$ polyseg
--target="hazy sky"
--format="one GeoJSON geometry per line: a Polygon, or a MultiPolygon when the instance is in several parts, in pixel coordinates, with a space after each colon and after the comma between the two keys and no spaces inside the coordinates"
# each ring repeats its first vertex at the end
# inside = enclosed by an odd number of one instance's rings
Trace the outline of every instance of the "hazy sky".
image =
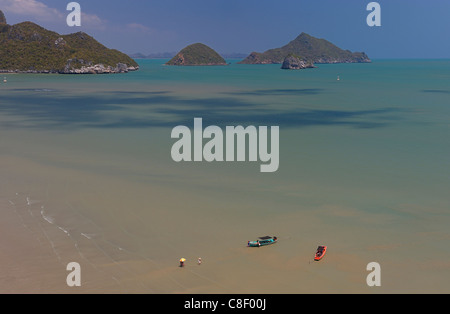
{"type": "Polygon", "coordinates": [[[27,20],[35,22],[49,29],[65,34],[80,31],[88,33],[110,48],[115,48],[127,53],[149,53],[178,51],[189,44],[199,42],[206,44],[221,53],[262,51],[282,46],[303,32],[319,38],[324,38],[344,49],[366,52],[371,58],[450,58],[450,0],[389,0],[379,1],[382,10],[381,27],[369,27],[365,21],[369,12],[365,9],[370,0],[127,0],[79,0],[82,10],[82,27],[67,27],[66,22],[66,6],[71,1],[61,0],[0,0],[0,8],[5,14],[9,24],[13,24],[27,20]]]}

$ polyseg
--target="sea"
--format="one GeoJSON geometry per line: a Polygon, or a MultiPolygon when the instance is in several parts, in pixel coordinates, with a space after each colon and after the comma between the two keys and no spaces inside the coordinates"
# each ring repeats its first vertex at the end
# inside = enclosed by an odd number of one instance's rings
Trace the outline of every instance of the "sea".
{"type": "Polygon", "coordinates": [[[243,65],[232,59],[227,66],[174,67],[163,65],[167,60],[137,59],[141,70],[124,74],[100,75],[4,74],[0,79],[0,293],[35,293],[240,294],[379,293],[450,293],[450,60],[378,60],[362,64],[319,64],[315,69],[281,70],[279,65],[243,65]],[[275,173],[260,172],[260,162],[243,161],[227,162],[174,162],[170,152],[176,140],[171,137],[172,130],[181,124],[193,130],[194,118],[203,118],[203,126],[279,126],[279,168],[275,173]],[[277,236],[278,243],[258,248],[247,247],[247,242],[262,236],[277,236]],[[327,246],[326,256],[319,263],[313,259],[319,245],[327,246]],[[69,263],[79,264],[78,273],[74,273],[69,263]],[[81,274],[79,282],[71,285],[71,279],[81,274]],[[181,257],[186,259],[184,267],[179,264],[181,257]]]}

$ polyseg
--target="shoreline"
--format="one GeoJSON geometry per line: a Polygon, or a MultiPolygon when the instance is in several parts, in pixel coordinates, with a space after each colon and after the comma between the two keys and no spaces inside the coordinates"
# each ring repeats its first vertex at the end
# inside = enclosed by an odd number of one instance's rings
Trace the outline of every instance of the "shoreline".
{"type": "Polygon", "coordinates": [[[0,240],[0,258],[2,266],[0,269],[0,294],[32,293],[56,293],[63,292],[64,286],[57,287],[53,286],[52,282],[56,282],[58,277],[64,276],[64,269],[60,263],[53,257],[49,254],[47,249],[40,243],[38,238],[32,236],[32,230],[10,206],[12,206],[0,198],[0,229],[2,230],[0,240]]]}
{"type": "Polygon", "coordinates": [[[74,75],[83,74],[119,74],[137,71],[139,70],[139,67],[130,67],[119,69],[114,69],[111,67],[101,67],[96,65],[92,67],[83,67],[80,69],[72,69],[68,71],[43,70],[39,71],[35,70],[29,70],[25,71],[19,70],[0,70],[0,74],[61,74],[65,75],[76,74],[74,75]]]}

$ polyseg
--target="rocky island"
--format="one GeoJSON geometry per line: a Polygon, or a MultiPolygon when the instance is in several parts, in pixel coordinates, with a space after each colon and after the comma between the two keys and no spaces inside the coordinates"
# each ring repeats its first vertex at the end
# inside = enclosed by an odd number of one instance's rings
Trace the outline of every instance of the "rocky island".
{"type": "Polygon", "coordinates": [[[86,33],[82,32],[66,35],[60,35],[31,22],[25,22],[13,25],[8,25],[2,11],[0,11],[0,72],[7,73],[49,73],[72,74],[98,74],[121,73],[138,70],[139,66],[133,59],[117,50],[107,48],[86,33]]]}
{"type": "Polygon", "coordinates": [[[223,65],[227,65],[226,61],[215,51],[209,47],[205,45],[200,43],[196,43],[188,46],[183,49],[174,57],[166,63],[166,65],[185,66],[206,66],[223,65]]]}
{"type": "Polygon", "coordinates": [[[289,54],[284,60],[281,69],[299,70],[300,69],[315,68],[314,63],[310,60],[306,60],[299,56],[297,56],[293,54],[289,54]]]}
{"type": "Polygon", "coordinates": [[[344,50],[324,39],[319,39],[302,32],[298,37],[283,47],[269,50],[263,53],[253,52],[246,58],[238,63],[245,64],[279,64],[283,63],[286,57],[291,54],[299,56],[316,64],[335,63],[367,63],[372,62],[364,52],[352,52],[348,50],[344,50]]]}

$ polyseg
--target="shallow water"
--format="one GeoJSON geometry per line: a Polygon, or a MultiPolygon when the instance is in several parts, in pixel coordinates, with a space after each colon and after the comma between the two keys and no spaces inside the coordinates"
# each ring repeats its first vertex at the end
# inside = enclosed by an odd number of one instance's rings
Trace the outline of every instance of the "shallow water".
{"type": "Polygon", "coordinates": [[[450,60],[381,60],[368,64],[321,65],[316,69],[301,71],[281,71],[278,65],[238,65],[234,59],[227,67],[166,67],[161,60],[139,60],[142,70],[124,75],[97,76],[9,75],[7,84],[0,83],[0,207],[4,267],[0,271],[0,292],[59,292],[210,293],[447,292],[450,266],[449,170],[450,60]],[[259,173],[259,162],[175,163],[170,157],[172,128],[180,124],[193,128],[193,117],[203,117],[203,125],[280,125],[280,169],[275,173],[259,173]],[[368,288],[366,264],[379,261],[382,269],[382,288],[368,288]],[[69,288],[66,284],[68,262],[79,262],[82,270],[82,288],[69,288]],[[246,248],[247,241],[266,234],[279,236],[279,244],[259,249],[246,248]],[[329,249],[323,261],[313,264],[312,259],[317,245],[327,245],[329,249]],[[187,258],[186,268],[177,268],[180,257],[187,258]],[[202,257],[202,266],[196,265],[197,257],[202,257]]]}

